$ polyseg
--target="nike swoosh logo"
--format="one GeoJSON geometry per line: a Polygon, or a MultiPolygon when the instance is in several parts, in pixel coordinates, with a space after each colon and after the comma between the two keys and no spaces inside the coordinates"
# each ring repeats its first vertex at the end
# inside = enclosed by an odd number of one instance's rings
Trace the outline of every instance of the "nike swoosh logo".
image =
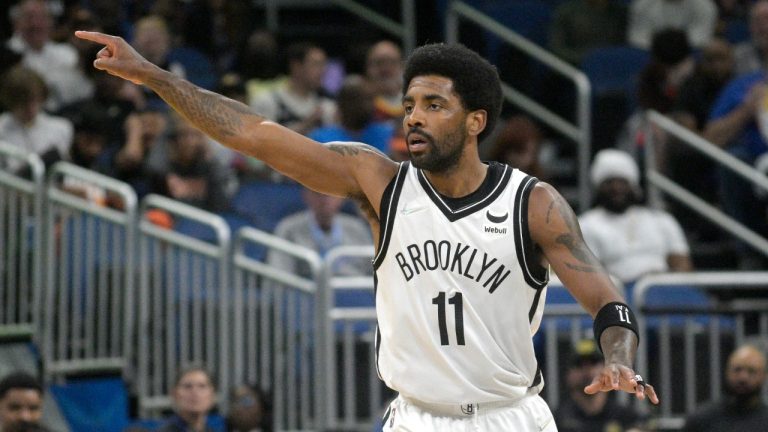
{"type": "Polygon", "coordinates": [[[488,220],[493,223],[501,223],[507,220],[508,218],[508,213],[506,213],[502,216],[496,216],[491,214],[489,210],[486,214],[488,220]]]}
{"type": "Polygon", "coordinates": [[[401,214],[404,215],[408,215],[425,209],[426,208],[425,206],[417,207],[413,207],[409,208],[406,206],[401,210],[401,214]]]}

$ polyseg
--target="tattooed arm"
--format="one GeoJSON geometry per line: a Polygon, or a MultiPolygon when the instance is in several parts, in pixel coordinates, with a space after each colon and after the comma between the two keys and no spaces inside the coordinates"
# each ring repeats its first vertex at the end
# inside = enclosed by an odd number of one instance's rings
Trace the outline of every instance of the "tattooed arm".
{"type": "Polygon", "coordinates": [[[531,238],[542,251],[543,256],[563,283],[590,315],[594,316],[602,306],[613,301],[623,301],[603,266],[586,245],[576,216],[568,203],[553,187],[545,183],[538,183],[530,194],[528,213],[531,238]]]}
{"type": "Polygon", "coordinates": [[[246,105],[198,87],[189,82],[150,63],[121,38],[94,32],[77,31],[75,36],[104,45],[94,62],[96,68],[130,81],[148,86],[179,113],[212,138],[231,148],[264,161],[268,165],[314,190],[332,195],[352,197],[376,209],[384,189],[396,170],[396,164],[370,146],[356,143],[338,143],[326,146],[322,145],[258,115],[246,105]]]}
{"type": "MultiPolygon", "coordinates": [[[[556,190],[546,183],[538,183],[530,194],[528,212],[529,230],[532,239],[543,255],[544,265],[548,263],[574,297],[593,318],[602,307],[611,302],[624,302],[603,267],[584,242],[577,218],[570,206],[556,190]]],[[[600,391],[621,390],[636,394],[637,398],[644,398],[647,394],[654,403],[659,403],[652,387],[635,386],[633,366],[638,340],[632,331],[622,327],[609,327],[602,333],[600,342],[605,358],[605,365],[603,370],[584,391],[588,393],[596,393],[600,391]]]]}

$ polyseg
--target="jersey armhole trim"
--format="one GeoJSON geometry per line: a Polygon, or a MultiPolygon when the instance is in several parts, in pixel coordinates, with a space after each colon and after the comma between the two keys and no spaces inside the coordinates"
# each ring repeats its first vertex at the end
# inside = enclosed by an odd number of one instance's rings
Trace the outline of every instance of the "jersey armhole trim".
{"type": "Polygon", "coordinates": [[[385,256],[391,236],[391,231],[397,211],[397,206],[409,165],[407,161],[400,164],[397,174],[387,186],[383,194],[380,205],[380,214],[379,219],[380,223],[379,232],[379,248],[373,260],[373,265],[374,271],[378,269],[385,256]]]}
{"type": "Polygon", "coordinates": [[[534,245],[530,235],[528,219],[528,209],[530,193],[538,182],[537,178],[530,176],[526,176],[521,182],[516,192],[515,206],[514,210],[515,216],[514,222],[515,240],[515,246],[518,259],[523,271],[523,275],[527,284],[533,288],[539,290],[543,288],[547,285],[549,279],[548,270],[537,261],[534,245]]]}

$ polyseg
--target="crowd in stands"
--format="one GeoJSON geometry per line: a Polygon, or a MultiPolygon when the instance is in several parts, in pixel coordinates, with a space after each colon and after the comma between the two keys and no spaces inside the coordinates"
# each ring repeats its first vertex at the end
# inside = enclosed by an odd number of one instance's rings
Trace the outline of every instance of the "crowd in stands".
{"type": "MultiPolygon", "coordinates": [[[[228,212],[239,187],[248,182],[288,182],[259,162],[221,147],[174,113],[162,100],[146,89],[95,70],[91,65],[96,48],[73,37],[74,29],[105,31],[123,36],[148,60],[198,85],[244,102],[263,116],[321,142],[361,141],[399,161],[409,158],[400,123],[403,51],[392,40],[371,40],[363,59],[333,58],[313,40],[287,40],[254,24],[256,8],[250,0],[197,0],[113,1],[20,0],[2,3],[0,30],[0,140],[40,156],[47,167],[62,159],[131,184],[140,198],[153,192],[214,212],[228,212]]],[[[561,0],[553,10],[546,48],[577,68],[595,49],[620,45],[646,51],[649,58],[626,95],[627,110],[616,129],[596,136],[616,138],[607,142],[596,142],[591,176],[596,206],[581,216],[585,238],[598,257],[622,282],[633,282],[646,273],[724,267],[765,268],[766,262],[744,244],[733,242],[733,260],[729,265],[729,250],[719,250],[714,259],[698,262],[695,247],[703,242],[723,242],[726,236],[696,215],[671,202],[666,213],[642,206],[644,146],[649,132],[643,113],[649,109],[660,111],[746,163],[768,172],[768,86],[764,69],[768,66],[768,0],[561,0]],[[740,24],[749,31],[739,39],[731,30],[740,24]]],[[[658,163],[671,178],[757,232],[768,236],[768,198],[744,179],[680,145],[660,131],[652,130],[656,142],[662,144],[658,163]]],[[[558,156],[565,144],[530,116],[509,109],[482,149],[488,159],[502,161],[558,186],[564,165],[576,163],[558,156]]],[[[327,197],[308,190],[303,193],[307,210],[280,221],[274,233],[322,253],[341,244],[372,244],[365,222],[339,198],[327,197]]],[[[104,205],[120,206],[98,189],[85,184],[65,184],[66,189],[104,205]]],[[[237,390],[235,409],[261,398],[257,390],[245,387],[237,390]]],[[[544,102],[562,100],[561,85],[546,85],[537,91],[544,102]]],[[[303,273],[280,256],[267,257],[273,265],[303,273]]],[[[173,395],[178,409],[186,405],[183,380],[173,395]]],[[[350,264],[340,272],[371,274],[365,265],[350,264]]],[[[574,358],[574,366],[592,366],[591,352],[574,358]]],[[[198,370],[203,387],[215,385],[202,368],[198,370]]],[[[199,421],[178,410],[175,422],[199,421]]],[[[1,169],[19,172],[23,167],[5,164],[1,169]]],[[[573,386],[583,382],[574,371],[573,386]]],[[[252,425],[232,430],[252,430],[252,425]]]]}
{"type": "MultiPolygon", "coordinates": [[[[232,152],[198,133],[149,90],[96,71],[90,64],[96,48],[72,36],[72,29],[104,30],[124,36],[145,58],[201,86],[242,101],[262,115],[321,142],[354,140],[368,143],[397,160],[408,159],[400,125],[403,52],[390,40],[371,40],[363,60],[341,57],[329,58],[325,48],[310,39],[281,40],[280,36],[254,25],[255,7],[245,0],[227,2],[158,0],[136,3],[23,0],[8,7],[9,27],[0,57],[4,78],[0,87],[0,140],[41,156],[47,167],[61,159],[125,181],[134,187],[139,197],[155,192],[219,213],[227,211],[240,183],[254,180],[287,181],[255,160],[232,152]]],[[[764,91],[762,66],[768,44],[768,1],[692,0],[565,0],[553,3],[546,48],[577,67],[596,49],[613,46],[630,46],[648,53],[648,60],[626,93],[626,111],[616,124],[596,119],[592,129],[611,128],[607,133],[594,132],[593,149],[618,148],[631,154],[642,168],[647,127],[643,114],[648,108],[664,113],[751,165],[768,166],[762,119],[764,91]],[[750,31],[733,44],[730,29],[740,23],[750,31]]],[[[657,132],[656,141],[664,143],[659,162],[674,180],[759,233],[767,233],[764,196],[738,176],[657,132]]],[[[564,166],[575,164],[572,153],[559,158],[564,142],[529,116],[506,109],[509,124],[499,126],[483,150],[487,158],[505,160],[559,186],[564,166]],[[525,143],[513,143],[528,136],[525,143]]],[[[694,262],[699,241],[722,241],[724,236],[700,217],[671,202],[670,209],[692,241],[694,262]]],[[[764,264],[745,245],[735,242],[735,266],[751,268],[764,264]]],[[[82,186],[79,193],[96,201],[114,205],[101,192],[82,186]]],[[[546,82],[540,92],[545,103],[563,87],[546,82]]]]}

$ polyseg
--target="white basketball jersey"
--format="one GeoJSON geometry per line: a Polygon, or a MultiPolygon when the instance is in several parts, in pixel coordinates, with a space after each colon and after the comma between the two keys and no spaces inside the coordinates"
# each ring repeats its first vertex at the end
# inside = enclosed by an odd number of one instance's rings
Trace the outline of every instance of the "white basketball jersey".
{"type": "Polygon", "coordinates": [[[546,269],[532,260],[534,253],[527,222],[527,201],[536,179],[506,165],[494,162],[489,163],[488,175],[479,189],[465,198],[454,199],[442,196],[433,188],[422,171],[404,161],[385,192],[381,203],[379,250],[374,260],[378,325],[376,346],[378,375],[388,386],[406,397],[430,403],[463,404],[513,400],[541,390],[543,382],[534,353],[532,338],[540,323],[548,278],[546,269]]]}

